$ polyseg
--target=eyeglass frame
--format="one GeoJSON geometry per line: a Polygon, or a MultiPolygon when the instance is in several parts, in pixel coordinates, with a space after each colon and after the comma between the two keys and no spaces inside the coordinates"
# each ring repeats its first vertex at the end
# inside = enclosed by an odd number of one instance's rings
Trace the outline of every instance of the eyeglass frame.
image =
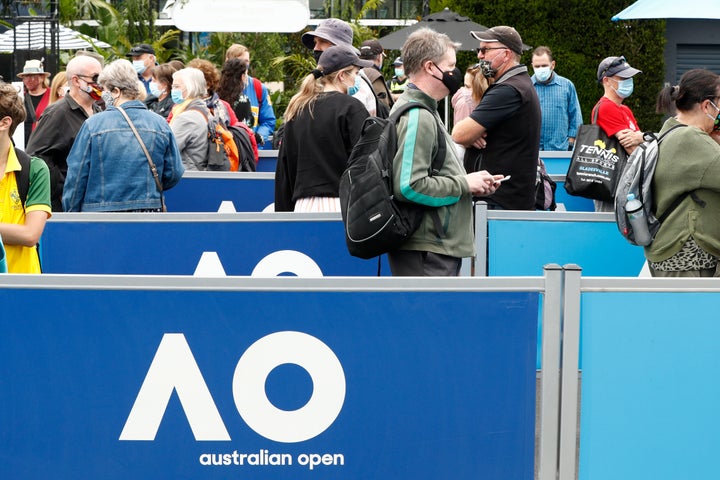
{"type": "Polygon", "coordinates": [[[479,47],[475,48],[475,52],[478,53],[482,53],[483,55],[484,56],[488,50],[497,50],[504,49],[509,50],[509,48],[504,46],[501,47],[479,47]]]}
{"type": "MultiPolygon", "coordinates": [[[[92,75],[80,74],[76,74],[75,76],[85,79],[88,78],[93,82],[91,83],[97,84],[97,82],[99,78],[99,74],[92,75]]],[[[86,80],[85,80],[86,82],[88,81],[86,80]]]]}

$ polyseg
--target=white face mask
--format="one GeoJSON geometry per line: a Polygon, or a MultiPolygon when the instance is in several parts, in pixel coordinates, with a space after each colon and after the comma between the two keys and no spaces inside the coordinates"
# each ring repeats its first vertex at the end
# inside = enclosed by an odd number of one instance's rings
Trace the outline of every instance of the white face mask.
{"type": "Polygon", "coordinates": [[[132,64],[135,70],[138,74],[143,74],[146,69],[147,68],[143,60],[133,60],[132,64]]]}

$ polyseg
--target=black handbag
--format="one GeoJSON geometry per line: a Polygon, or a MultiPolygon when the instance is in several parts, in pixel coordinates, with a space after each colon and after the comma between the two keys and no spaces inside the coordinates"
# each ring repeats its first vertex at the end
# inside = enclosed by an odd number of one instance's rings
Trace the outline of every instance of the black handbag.
{"type": "Polygon", "coordinates": [[[609,137],[596,123],[598,106],[593,109],[593,123],[588,125],[581,125],[578,130],[564,186],[569,195],[604,201],[614,201],[615,191],[627,159],[627,154],[617,138],[613,136],[609,137]]]}

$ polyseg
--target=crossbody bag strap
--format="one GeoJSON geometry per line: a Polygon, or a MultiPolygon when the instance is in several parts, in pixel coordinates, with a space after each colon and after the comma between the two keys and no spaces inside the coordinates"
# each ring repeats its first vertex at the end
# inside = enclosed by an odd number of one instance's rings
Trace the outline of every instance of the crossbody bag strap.
{"type": "Polygon", "coordinates": [[[163,212],[167,211],[165,205],[162,184],[160,183],[158,173],[155,165],[146,147],[144,142],[138,132],[133,123],[123,108],[117,105],[117,109],[123,116],[128,123],[131,129],[138,141],[145,155],[158,190],[160,195],[161,208],[163,212]]]}

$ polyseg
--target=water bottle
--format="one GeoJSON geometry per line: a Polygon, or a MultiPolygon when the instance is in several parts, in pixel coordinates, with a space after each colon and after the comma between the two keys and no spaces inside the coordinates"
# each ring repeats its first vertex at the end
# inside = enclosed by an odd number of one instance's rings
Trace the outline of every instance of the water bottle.
{"type": "Polygon", "coordinates": [[[635,198],[634,194],[631,193],[627,195],[627,202],[625,207],[628,217],[629,222],[632,228],[634,236],[634,240],[637,245],[646,246],[652,242],[652,238],[649,231],[643,206],[639,200],[635,198]]]}

